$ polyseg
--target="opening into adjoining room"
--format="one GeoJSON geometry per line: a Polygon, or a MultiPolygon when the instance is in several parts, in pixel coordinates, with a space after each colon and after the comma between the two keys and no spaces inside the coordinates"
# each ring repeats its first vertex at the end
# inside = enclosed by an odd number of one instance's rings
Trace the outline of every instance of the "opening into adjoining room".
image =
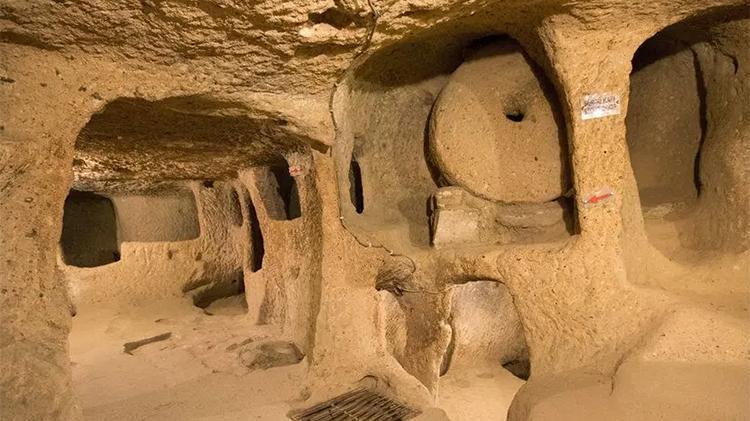
{"type": "Polygon", "coordinates": [[[283,299],[289,282],[299,282],[287,275],[272,280],[279,286],[269,287],[265,272],[276,278],[289,251],[274,244],[290,235],[270,222],[292,221],[302,216],[299,188],[286,160],[280,157],[292,144],[299,148],[299,139],[293,136],[247,142],[245,136],[274,125],[274,121],[246,117],[239,105],[202,97],[176,97],[154,102],[125,97],[112,101],[90,119],[77,138],[73,169],[73,188],[66,202],[60,246],[60,265],[70,291],[75,313],[70,339],[74,386],[87,418],[110,419],[126,401],[142,393],[159,394],[171,385],[233,377],[238,391],[262,381],[261,371],[278,366],[287,375],[299,375],[307,344],[284,336],[286,319],[260,320],[249,315],[249,302],[263,301],[262,312],[284,315],[299,303],[283,299]],[[267,176],[251,181],[238,175],[256,167],[267,176]],[[274,258],[270,265],[265,258],[269,235],[274,246],[274,258]],[[265,205],[260,214],[255,202],[265,205]],[[263,192],[253,199],[251,191],[263,192]],[[145,382],[148,386],[139,388],[134,385],[145,382]],[[162,368],[153,372],[154,363],[162,368]]]}
{"type": "Polygon", "coordinates": [[[66,199],[64,209],[62,234],[60,242],[63,260],[68,265],[80,267],[93,267],[115,262],[120,260],[120,255],[118,237],[118,227],[114,209],[111,199],[94,193],[72,190],[66,199]]]}
{"type": "Polygon", "coordinates": [[[301,216],[301,209],[298,189],[297,184],[294,178],[290,173],[289,165],[285,161],[284,165],[270,167],[269,170],[273,177],[268,179],[274,181],[276,192],[276,197],[268,200],[272,203],[267,203],[267,207],[270,217],[276,220],[293,220],[301,216]]]}
{"type": "Polygon", "coordinates": [[[680,262],[697,262],[728,252],[733,253],[747,249],[750,244],[745,234],[739,234],[748,223],[750,211],[739,203],[747,201],[747,175],[740,163],[749,154],[741,139],[742,109],[738,88],[742,81],[734,54],[716,34],[721,34],[721,27],[734,25],[731,13],[720,12],[684,21],[664,29],[643,43],[632,58],[631,89],[627,117],[627,138],[632,169],[636,179],[646,228],[651,244],[667,257],[680,262]]]}
{"type": "Polygon", "coordinates": [[[507,289],[503,284],[492,281],[475,281],[457,286],[453,291],[450,317],[451,341],[443,359],[438,400],[449,416],[453,415],[457,419],[490,419],[495,414],[506,414],[517,391],[530,376],[529,355],[524,333],[517,310],[507,289]],[[466,405],[466,402],[477,401],[487,402],[483,405],[466,405]]]}

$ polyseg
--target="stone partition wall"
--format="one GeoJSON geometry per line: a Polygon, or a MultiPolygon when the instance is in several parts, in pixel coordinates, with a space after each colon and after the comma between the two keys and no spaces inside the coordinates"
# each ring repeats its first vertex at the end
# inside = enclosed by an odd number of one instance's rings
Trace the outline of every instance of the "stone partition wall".
{"type": "Polygon", "coordinates": [[[67,265],[63,259],[58,262],[67,281],[73,304],[85,304],[107,302],[135,302],[142,299],[197,294],[209,287],[221,288],[223,284],[240,284],[242,271],[241,254],[243,244],[237,229],[231,223],[230,183],[214,182],[210,188],[199,181],[183,186],[183,191],[176,193],[164,192],[147,196],[121,195],[111,196],[118,219],[120,256],[119,261],[96,267],[84,268],[67,265]],[[186,209],[175,206],[175,197],[187,198],[194,203],[183,204],[186,209]],[[194,217],[196,226],[181,227],[173,221],[188,220],[183,225],[188,224],[194,217]],[[158,230],[146,230],[148,235],[138,235],[150,225],[158,225],[158,230]],[[184,212],[188,214],[180,216],[177,212],[184,212]],[[149,206],[142,206],[141,202],[146,202],[149,206]]]}
{"type": "MultiPolygon", "coordinates": [[[[750,15],[745,1],[726,0],[660,2],[607,0],[521,3],[505,1],[263,1],[251,5],[229,2],[61,2],[43,0],[0,5],[0,418],[11,420],[73,420],[82,417],[72,392],[67,344],[71,300],[105,300],[118,293],[142,298],[181,293],[239,269],[244,278],[251,319],[273,325],[296,342],[308,357],[310,401],[325,399],[370,375],[384,381],[394,395],[420,409],[435,406],[445,354],[454,345],[451,317],[454,291],[476,281],[501,283],[508,296],[497,302],[514,317],[512,342],[492,341],[527,351],[531,377],[515,398],[509,420],[642,419],[648,411],[670,417],[715,411],[721,419],[750,417],[740,403],[714,386],[739,379],[748,372],[747,274],[750,269],[748,246],[748,103],[750,15]],[[560,189],[548,197],[525,200],[473,196],[453,203],[449,193],[479,191],[457,177],[445,177],[429,146],[429,121],[440,92],[475,45],[510,38],[552,89],[561,137],[560,189]],[[662,30],[681,23],[706,36],[686,39],[705,84],[703,140],[698,165],[701,183],[695,210],[699,222],[683,244],[711,249],[710,260],[671,259],[653,245],[639,197],[638,168],[627,141],[632,62],[638,48],[662,30]],[[121,243],[121,261],[93,268],[66,268],[58,259],[65,197],[87,181],[130,192],[150,181],[186,183],[195,195],[202,236],[181,242],[121,243]],[[639,389],[639,379],[660,389],[674,373],[694,375],[713,405],[696,406],[688,393],[674,392],[679,405],[665,406],[639,389]],[[468,241],[434,243],[434,209],[460,212],[460,222],[475,218],[480,232],[468,241]],[[278,183],[269,168],[283,166],[295,180],[300,217],[276,219],[278,183]],[[147,264],[169,269],[161,282],[132,283],[133,272],[146,268],[145,254],[158,258],[147,264]],[[100,147],[140,117],[144,126],[125,135],[139,147],[100,147]],[[360,168],[363,212],[350,199],[352,159],[360,168]],[[109,179],[96,179],[97,152],[122,152],[117,160],[102,164],[109,179]],[[75,141],[96,115],[108,133],[90,132],[86,149],[75,141]],[[157,139],[149,136],[163,118],[173,122],[180,137],[166,129],[157,139]],[[348,19],[333,26],[321,13],[332,8],[348,19]],[[645,400],[641,409],[619,411],[636,394],[645,400]],[[94,287],[92,273],[109,278],[107,290],[94,287]],[[241,224],[235,222],[232,190],[240,198],[241,224]]],[[[523,110],[486,107],[481,118],[517,119],[523,110]]],[[[467,338],[457,349],[478,345],[467,338]]]]}
{"type": "Polygon", "coordinates": [[[315,323],[321,292],[321,268],[322,236],[321,201],[317,185],[317,174],[311,151],[291,154],[274,167],[263,167],[240,172],[238,184],[250,194],[243,203],[243,211],[249,224],[253,221],[250,214],[252,206],[262,239],[263,254],[261,266],[254,266],[253,261],[258,250],[259,242],[251,240],[252,233],[248,233],[248,237],[244,270],[246,298],[248,305],[248,316],[259,324],[272,325],[294,341],[306,355],[310,355],[314,346],[315,323]],[[287,180],[293,181],[293,186],[281,186],[273,171],[286,173],[287,180]],[[290,175],[296,167],[301,171],[294,176],[290,175]]]}
{"type": "MultiPolygon", "coordinates": [[[[120,242],[175,242],[196,239],[201,235],[201,224],[198,218],[198,211],[195,196],[191,190],[184,191],[166,192],[159,195],[120,195],[113,197],[114,205],[116,211],[119,231],[118,235],[120,242]]],[[[222,213],[228,214],[234,211],[228,209],[222,213]]],[[[219,202],[226,199],[223,197],[218,197],[219,202]]],[[[226,219],[232,219],[224,217],[221,222],[226,223],[226,219]]],[[[226,208],[233,205],[225,203],[226,208]]],[[[210,225],[210,220],[204,222],[210,225]]]]}

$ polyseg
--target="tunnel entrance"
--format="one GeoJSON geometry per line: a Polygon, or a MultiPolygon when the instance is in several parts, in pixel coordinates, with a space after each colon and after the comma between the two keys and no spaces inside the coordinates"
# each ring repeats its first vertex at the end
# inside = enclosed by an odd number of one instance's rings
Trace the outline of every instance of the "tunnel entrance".
{"type": "Polygon", "coordinates": [[[269,216],[275,220],[285,220],[290,221],[301,217],[301,208],[298,187],[295,179],[290,173],[289,165],[284,160],[284,165],[276,165],[269,167],[269,171],[272,177],[266,177],[266,182],[270,182],[274,185],[275,195],[267,196],[268,201],[267,206],[269,216]]]}
{"type": "Polygon", "coordinates": [[[659,32],[639,47],[632,60],[631,91],[626,121],[628,146],[632,168],[637,183],[646,230],[651,244],[669,259],[693,263],[712,258],[726,252],[737,253],[750,248],[750,209],[746,205],[749,199],[746,161],[750,155],[750,149],[743,135],[748,124],[742,116],[748,107],[742,93],[749,74],[737,63],[747,54],[721,33],[733,33],[747,27],[747,19],[729,10],[720,11],[673,25],[659,32]]]}
{"type": "Polygon", "coordinates": [[[637,180],[642,206],[648,208],[669,203],[692,204],[698,197],[700,181],[699,166],[699,152],[705,132],[705,88],[695,54],[684,42],[667,35],[657,35],[640,46],[632,59],[631,94],[627,116],[627,140],[634,172],[637,180]]]}
{"type": "Polygon", "coordinates": [[[451,311],[450,315],[451,341],[443,360],[438,399],[449,416],[454,415],[460,419],[491,419],[493,413],[505,415],[517,391],[530,376],[530,368],[528,350],[524,333],[517,310],[507,289],[503,284],[493,281],[473,281],[453,287],[451,311]],[[464,401],[482,402],[482,405],[466,408],[464,401]],[[461,411],[453,414],[454,409],[461,411]]]}
{"type": "Polygon", "coordinates": [[[515,395],[531,374],[529,351],[519,313],[506,286],[499,282],[487,280],[479,280],[452,285],[446,302],[431,296],[409,293],[399,294],[388,288],[404,272],[395,265],[383,273],[391,282],[382,283],[380,294],[384,323],[384,337],[387,350],[401,365],[404,369],[428,387],[436,386],[438,405],[453,419],[503,419],[515,395]],[[425,372],[425,355],[434,356],[428,350],[437,346],[443,355],[436,372],[425,372]],[[442,321],[434,319],[447,316],[442,310],[435,312],[436,301],[449,304],[447,319],[442,321]],[[446,333],[445,324],[451,326],[446,333]]]}
{"type": "Polygon", "coordinates": [[[105,265],[120,260],[117,221],[113,204],[111,199],[104,196],[89,192],[72,190],[65,200],[62,233],[60,242],[63,260],[66,264],[78,267],[93,267],[105,265]]]}

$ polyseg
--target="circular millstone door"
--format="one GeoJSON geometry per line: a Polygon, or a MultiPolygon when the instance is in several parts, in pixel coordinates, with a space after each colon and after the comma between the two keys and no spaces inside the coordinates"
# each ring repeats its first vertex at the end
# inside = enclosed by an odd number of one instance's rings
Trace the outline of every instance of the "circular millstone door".
{"type": "Polygon", "coordinates": [[[563,146],[564,136],[556,115],[558,106],[553,92],[541,74],[525,56],[516,42],[504,41],[482,47],[469,57],[453,74],[436,101],[430,121],[430,152],[434,161],[448,181],[486,199],[505,202],[543,202],[557,199],[568,189],[563,146]]]}

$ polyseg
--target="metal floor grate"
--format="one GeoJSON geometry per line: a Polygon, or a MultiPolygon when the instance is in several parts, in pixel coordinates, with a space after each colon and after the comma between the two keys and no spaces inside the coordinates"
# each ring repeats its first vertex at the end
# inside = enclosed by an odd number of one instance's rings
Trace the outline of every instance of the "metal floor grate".
{"type": "Polygon", "coordinates": [[[357,389],[304,410],[290,414],[290,418],[296,421],[396,421],[406,420],[417,415],[418,411],[412,409],[368,389],[357,389]]]}

